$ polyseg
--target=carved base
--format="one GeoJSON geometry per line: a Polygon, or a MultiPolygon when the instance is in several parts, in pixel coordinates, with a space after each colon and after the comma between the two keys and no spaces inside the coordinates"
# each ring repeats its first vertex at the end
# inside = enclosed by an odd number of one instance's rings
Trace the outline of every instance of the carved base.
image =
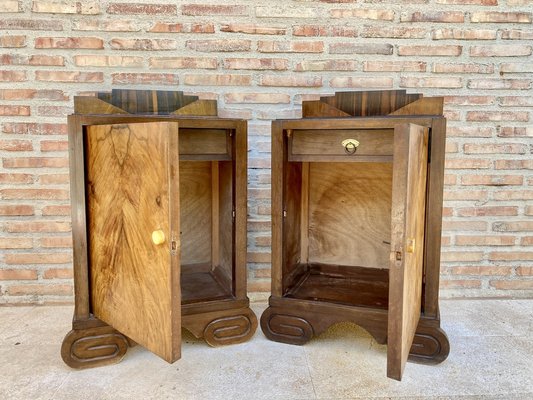
{"type": "Polygon", "coordinates": [[[240,343],[247,341],[254,335],[257,327],[257,318],[251,309],[247,308],[232,309],[206,313],[184,316],[182,321],[183,327],[187,329],[198,338],[203,338],[209,345],[214,347],[240,343]]]}
{"type": "Polygon", "coordinates": [[[108,326],[101,326],[82,329],[73,329],[64,338],[61,349],[61,355],[64,362],[71,368],[80,369],[102,366],[120,362],[124,356],[128,348],[128,339],[114,329],[108,326]]]}
{"type": "MultiPolygon", "coordinates": [[[[315,309],[310,305],[302,306],[287,302],[287,306],[283,306],[283,300],[277,299],[276,303],[282,304],[268,307],[261,317],[261,328],[266,337],[271,340],[288,344],[303,345],[315,336],[323,332],[336,323],[343,322],[351,322],[360,326],[369,332],[378,343],[387,344],[387,312],[362,311],[357,309],[335,309],[335,305],[322,304],[315,309]]],[[[409,361],[428,364],[438,364],[446,359],[450,350],[448,338],[445,333],[440,327],[440,321],[436,319],[429,319],[422,316],[418,325],[409,356],[409,361]]]]}

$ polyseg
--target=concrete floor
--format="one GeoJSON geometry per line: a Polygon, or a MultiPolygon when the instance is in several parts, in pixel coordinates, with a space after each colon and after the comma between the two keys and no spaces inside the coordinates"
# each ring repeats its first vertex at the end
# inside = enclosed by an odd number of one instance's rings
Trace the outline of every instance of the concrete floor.
{"type": "MultiPolygon", "coordinates": [[[[70,327],[72,307],[0,307],[0,399],[92,399],[366,399],[370,398],[391,399],[533,399],[533,300],[441,300],[442,324],[450,339],[451,353],[445,362],[434,367],[407,363],[402,383],[386,378],[386,347],[378,344],[363,330],[351,324],[339,324],[304,346],[294,346],[268,341],[259,330],[249,343],[213,349],[188,334],[184,336],[182,359],[171,365],[138,346],[129,350],[122,362],[116,365],[81,371],[70,370],[60,359],[60,346],[63,337],[70,327]]],[[[263,302],[252,305],[258,317],[265,307],[263,302]]]]}

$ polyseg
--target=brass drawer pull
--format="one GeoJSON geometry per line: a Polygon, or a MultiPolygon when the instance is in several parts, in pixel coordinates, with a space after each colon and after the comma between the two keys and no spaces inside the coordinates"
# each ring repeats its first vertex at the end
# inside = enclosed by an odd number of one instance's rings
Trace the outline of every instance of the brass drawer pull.
{"type": "Polygon", "coordinates": [[[360,143],[358,140],[352,139],[346,139],[341,142],[341,143],[344,148],[346,153],[349,154],[354,154],[356,151],[360,143]]]}
{"type": "Polygon", "coordinates": [[[154,230],[151,235],[152,241],[155,245],[159,245],[165,243],[166,240],[164,232],[161,230],[154,230]]]}

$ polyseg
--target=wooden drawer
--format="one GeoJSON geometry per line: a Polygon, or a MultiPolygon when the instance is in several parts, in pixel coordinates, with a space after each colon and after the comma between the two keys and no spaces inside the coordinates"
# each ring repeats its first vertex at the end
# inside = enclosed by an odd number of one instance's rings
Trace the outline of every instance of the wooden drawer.
{"type": "Polygon", "coordinates": [[[180,159],[186,160],[189,159],[205,159],[220,160],[231,159],[231,140],[230,131],[225,129],[207,129],[185,128],[179,128],[179,149],[180,159]]]}
{"type": "Polygon", "coordinates": [[[319,160],[323,158],[331,159],[341,157],[342,159],[381,156],[388,156],[392,157],[394,133],[393,129],[365,129],[349,130],[333,129],[331,130],[293,130],[290,135],[289,144],[289,159],[294,161],[303,160],[319,160]],[[346,140],[353,139],[359,143],[356,149],[352,147],[345,148],[346,140]]]}

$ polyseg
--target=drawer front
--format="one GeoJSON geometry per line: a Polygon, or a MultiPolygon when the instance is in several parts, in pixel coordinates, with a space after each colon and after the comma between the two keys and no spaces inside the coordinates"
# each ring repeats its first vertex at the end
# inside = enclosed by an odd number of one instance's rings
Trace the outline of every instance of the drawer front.
{"type": "Polygon", "coordinates": [[[330,156],[355,157],[362,156],[392,156],[393,152],[393,147],[394,133],[393,129],[363,129],[357,130],[354,129],[350,130],[294,130],[291,135],[290,143],[291,147],[289,151],[291,155],[296,157],[317,156],[317,157],[330,156]]]}
{"type": "Polygon", "coordinates": [[[227,129],[206,129],[184,128],[180,128],[179,133],[179,153],[181,159],[188,159],[192,158],[203,159],[226,159],[231,158],[231,138],[227,129]]]}

